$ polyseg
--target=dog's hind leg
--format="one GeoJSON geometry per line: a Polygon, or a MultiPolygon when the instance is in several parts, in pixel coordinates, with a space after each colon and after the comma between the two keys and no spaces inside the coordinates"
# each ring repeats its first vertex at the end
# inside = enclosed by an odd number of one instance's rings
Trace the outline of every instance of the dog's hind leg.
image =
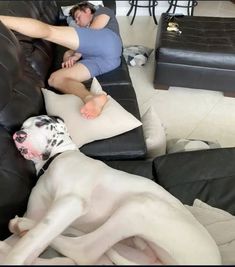
{"type": "Polygon", "coordinates": [[[54,238],[60,234],[76,219],[85,213],[86,209],[84,200],[76,196],[72,195],[67,195],[56,200],[52,205],[45,216],[29,231],[19,240],[10,252],[5,259],[4,264],[29,264],[38,257],[43,250],[49,245],[54,238]]]}
{"type": "MultiPolygon", "coordinates": [[[[51,245],[55,249],[61,253],[66,256],[74,259],[77,264],[93,264],[103,255],[118,242],[129,237],[137,236],[143,232],[143,227],[146,226],[145,217],[141,215],[140,208],[146,209],[143,202],[143,196],[139,197],[132,197],[116,210],[109,218],[106,222],[93,232],[87,234],[77,238],[68,238],[64,236],[60,236],[55,239],[51,245]]],[[[116,264],[126,264],[126,261],[123,263],[116,259],[121,259],[121,257],[116,257],[116,253],[115,256],[112,260],[116,264]]]]}

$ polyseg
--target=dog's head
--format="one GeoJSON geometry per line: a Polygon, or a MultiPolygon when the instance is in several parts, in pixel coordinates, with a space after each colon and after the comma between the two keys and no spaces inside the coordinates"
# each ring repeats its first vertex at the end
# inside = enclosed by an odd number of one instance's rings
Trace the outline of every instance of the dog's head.
{"type": "Polygon", "coordinates": [[[44,161],[50,157],[52,150],[59,146],[63,144],[63,142],[67,141],[69,134],[65,125],[62,119],[58,117],[52,116],[42,115],[40,116],[32,117],[26,120],[23,124],[20,130],[14,133],[13,138],[17,148],[20,152],[26,159],[31,160],[35,162],[43,160],[44,161]]]}

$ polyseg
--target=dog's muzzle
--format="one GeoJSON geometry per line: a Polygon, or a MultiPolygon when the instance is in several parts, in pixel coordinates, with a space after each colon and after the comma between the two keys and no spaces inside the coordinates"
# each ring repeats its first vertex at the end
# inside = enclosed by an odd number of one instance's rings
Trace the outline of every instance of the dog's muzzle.
{"type": "Polygon", "coordinates": [[[15,132],[13,136],[13,139],[17,148],[24,157],[28,154],[28,150],[27,148],[23,146],[23,144],[25,141],[27,137],[27,133],[21,130],[16,132],[15,132]]]}
{"type": "Polygon", "coordinates": [[[23,143],[25,140],[27,136],[27,133],[21,130],[16,132],[15,132],[13,136],[13,138],[16,144],[17,143],[23,143]]]}

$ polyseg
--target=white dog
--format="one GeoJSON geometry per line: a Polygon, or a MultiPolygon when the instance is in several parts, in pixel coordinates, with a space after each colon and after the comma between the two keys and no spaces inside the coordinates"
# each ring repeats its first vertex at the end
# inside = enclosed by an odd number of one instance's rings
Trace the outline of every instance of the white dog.
{"type": "Polygon", "coordinates": [[[207,264],[220,264],[221,260],[219,251],[214,241],[207,231],[193,216],[182,203],[157,184],[149,179],[110,168],[101,161],[92,159],[81,153],[72,141],[62,120],[57,118],[44,115],[27,119],[20,130],[14,134],[14,140],[22,155],[35,163],[37,173],[46,168],[44,164],[56,156],[45,171],[40,177],[30,196],[25,217],[12,219],[9,225],[10,230],[21,235],[13,247],[4,245],[6,255],[3,264],[28,264],[35,263],[35,260],[45,248],[49,245],[65,256],[63,263],[78,264],[103,264],[107,263],[120,264],[207,264]],[[66,232],[74,233],[76,237],[66,236],[66,232]]]}

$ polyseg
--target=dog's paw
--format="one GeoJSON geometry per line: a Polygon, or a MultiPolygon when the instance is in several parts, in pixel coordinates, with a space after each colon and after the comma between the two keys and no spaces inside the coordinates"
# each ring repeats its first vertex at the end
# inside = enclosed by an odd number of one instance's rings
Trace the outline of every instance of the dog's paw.
{"type": "Polygon", "coordinates": [[[20,217],[16,216],[15,218],[10,220],[9,224],[8,228],[9,227],[10,232],[19,236],[23,236],[27,231],[31,229],[35,226],[35,222],[29,219],[24,217],[20,217]]]}

